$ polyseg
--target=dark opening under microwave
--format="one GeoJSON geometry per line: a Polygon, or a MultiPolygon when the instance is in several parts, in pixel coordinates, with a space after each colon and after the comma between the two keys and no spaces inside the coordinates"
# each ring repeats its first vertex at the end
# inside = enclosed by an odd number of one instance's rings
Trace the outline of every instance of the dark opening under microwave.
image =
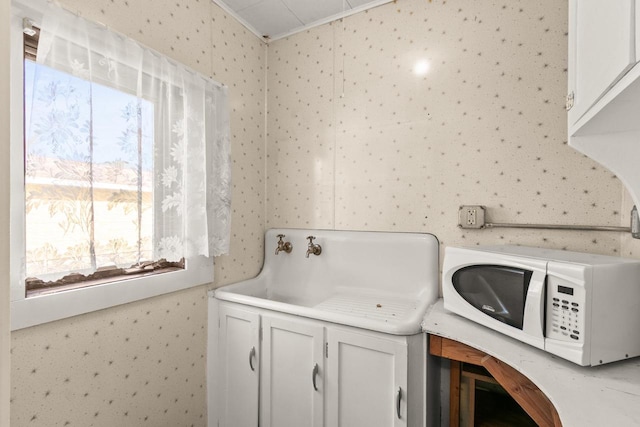
{"type": "Polygon", "coordinates": [[[583,366],[598,365],[640,355],[640,260],[583,253],[518,246],[479,246],[471,248],[446,247],[443,268],[443,293],[445,309],[548,352],[583,366]]]}

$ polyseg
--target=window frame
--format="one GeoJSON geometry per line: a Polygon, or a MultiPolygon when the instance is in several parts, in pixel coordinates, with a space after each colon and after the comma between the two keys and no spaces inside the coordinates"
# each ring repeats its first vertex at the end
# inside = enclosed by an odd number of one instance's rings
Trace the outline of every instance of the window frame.
{"type": "Polygon", "coordinates": [[[26,298],[25,277],[24,278],[26,245],[25,232],[25,201],[24,110],[24,74],[23,17],[27,16],[38,23],[43,15],[34,9],[13,3],[11,13],[10,61],[11,87],[21,89],[11,91],[10,98],[11,111],[10,132],[10,258],[11,330],[16,330],[148,298],[193,287],[212,283],[214,275],[213,258],[201,256],[186,259],[184,270],[162,273],[155,275],[118,280],[105,284],[96,285],[26,298]]]}

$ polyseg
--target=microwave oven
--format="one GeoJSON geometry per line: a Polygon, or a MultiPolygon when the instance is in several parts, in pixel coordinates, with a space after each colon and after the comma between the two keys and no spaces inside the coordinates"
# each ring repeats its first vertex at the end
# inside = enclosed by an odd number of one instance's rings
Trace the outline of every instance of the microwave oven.
{"type": "Polygon", "coordinates": [[[573,252],[518,246],[479,246],[471,248],[447,247],[445,251],[442,284],[445,309],[550,353],[583,366],[599,365],[640,355],[640,260],[573,252]]]}

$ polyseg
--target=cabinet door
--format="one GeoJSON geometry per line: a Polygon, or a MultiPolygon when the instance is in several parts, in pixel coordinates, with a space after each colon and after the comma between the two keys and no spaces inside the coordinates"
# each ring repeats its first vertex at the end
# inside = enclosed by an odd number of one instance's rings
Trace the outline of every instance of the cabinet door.
{"type": "Polygon", "coordinates": [[[221,427],[258,427],[258,404],[260,356],[259,345],[260,316],[256,313],[220,305],[219,359],[219,421],[221,427]]]}
{"type": "Polygon", "coordinates": [[[261,398],[261,427],[322,427],[324,411],[324,359],[323,355],[324,339],[324,326],[296,318],[292,321],[282,318],[263,316],[263,340],[261,398]]]}
{"type": "Polygon", "coordinates": [[[407,342],[402,339],[387,339],[339,329],[329,329],[327,333],[328,342],[327,413],[329,427],[394,427],[407,426],[407,342]]]}
{"type": "Polygon", "coordinates": [[[635,64],[635,0],[570,0],[569,18],[570,46],[570,79],[569,90],[574,92],[574,107],[569,111],[570,124],[574,123],[615,83],[635,64]]]}

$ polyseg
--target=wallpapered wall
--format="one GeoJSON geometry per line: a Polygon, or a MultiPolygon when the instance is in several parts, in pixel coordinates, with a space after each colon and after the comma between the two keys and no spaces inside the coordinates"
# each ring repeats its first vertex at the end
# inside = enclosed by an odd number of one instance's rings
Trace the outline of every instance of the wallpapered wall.
{"type": "Polygon", "coordinates": [[[503,229],[468,231],[456,228],[458,206],[479,203],[489,208],[489,220],[496,222],[620,225],[622,189],[620,182],[607,170],[567,146],[565,102],[567,71],[567,1],[449,1],[403,0],[271,43],[268,54],[267,226],[433,232],[443,245],[461,245],[514,243],[613,254],[621,252],[619,233],[538,231],[503,229]],[[413,74],[414,63],[426,59],[431,66],[425,77],[413,74]]]}
{"type": "MultiPolygon", "coordinates": [[[[616,224],[627,221],[628,199],[618,180],[611,173],[567,146],[563,101],[566,90],[567,3],[554,0],[496,2],[488,0],[473,2],[402,0],[265,45],[207,0],[109,0],[63,0],[67,7],[108,25],[229,85],[232,105],[233,222],[231,255],[217,259],[215,286],[254,276],[261,267],[263,226],[433,232],[443,245],[487,243],[518,243],[610,254],[640,255],[636,243],[613,233],[509,230],[462,231],[455,226],[459,204],[487,204],[491,221],[616,224]],[[412,66],[421,58],[431,62],[427,76],[414,76],[412,66]]],[[[205,426],[206,288],[202,287],[15,332],[12,339],[12,426],[205,426]]]]}
{"type": "MultiPolygon", "coordinates": [[[[19,331],[12,333],[11,426],[154,426],[206,426],[206,323],[207,309],[206,286],[188,290],[19,331]]],[[[265,44],[208,0],[109,0],[62,0],[63,5],[87,18],[101,22],[228,85],[230,94],[233,168],[233,206],[231,255],[216,259],[216,286],[257,275],[262,263],[264,222],[264,152],[265,44]]]]}

